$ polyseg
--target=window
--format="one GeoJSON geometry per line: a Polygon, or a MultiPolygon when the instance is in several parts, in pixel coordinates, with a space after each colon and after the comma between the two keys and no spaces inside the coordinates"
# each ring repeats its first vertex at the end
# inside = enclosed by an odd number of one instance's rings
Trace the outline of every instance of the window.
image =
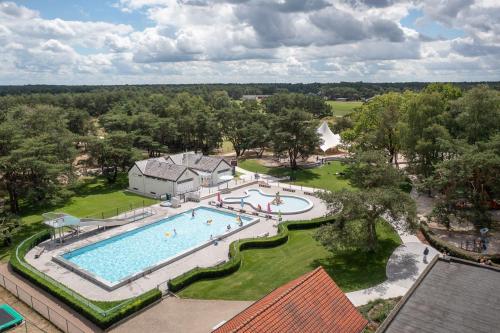
{"type": "Polygon", "coordinates": [[[188,178],[190,179],[186,179],[178,182],[176,183],[181,184],[193,181],[193,178],[188,178]]]}
{"type": "Polygon", "coordinates": [[[149,192],[152,194],[156,195],[156,192],[149,192]]]}
{"type": "Polygon", "coordinates": [[[220,174],[223,173],[228,172],[231,170],[229,169],[222,169],[224,170],[220,170],[216,173],[220,174]]]}
{"type": "Polygon", "coordinates": [[[139,189],[135,187],[132,189],[137,190],[139,189]]]}

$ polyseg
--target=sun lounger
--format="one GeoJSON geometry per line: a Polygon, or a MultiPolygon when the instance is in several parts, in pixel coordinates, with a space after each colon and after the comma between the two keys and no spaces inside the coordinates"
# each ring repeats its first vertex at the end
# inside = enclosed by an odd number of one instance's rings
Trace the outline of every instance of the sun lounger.
{"type": "Polygon", "coordinates": [[[35,247],[35,258],[39,258],[43,253],[45,250],[45,248],[43,247],[35,247]]]}

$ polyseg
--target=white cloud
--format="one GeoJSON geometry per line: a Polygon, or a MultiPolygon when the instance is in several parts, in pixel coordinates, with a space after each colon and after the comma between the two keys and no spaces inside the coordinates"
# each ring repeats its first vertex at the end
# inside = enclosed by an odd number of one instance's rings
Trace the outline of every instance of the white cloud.
{"type": "Polygon", "coordinates": [[[357,80],[367,81],[500,79],[499,59],[500,51],[500,4],[493,0],[386,0],[382,1],[368,0],[118,0],[113,5],[117,10],[146,16],[154,25],[143,30],[136,30],[132,26],[101,21],[77,21],[60,18],[46,19],[43,13],[12,2],[0,2],[0,84],[31,83],[109,83],[216,82],[322,81],[357,80]],[[425,20],[463,31],[465,36],[451,40],[425,40],[418,32],[399,23],[412,9],[422,9],[425,20]]]}

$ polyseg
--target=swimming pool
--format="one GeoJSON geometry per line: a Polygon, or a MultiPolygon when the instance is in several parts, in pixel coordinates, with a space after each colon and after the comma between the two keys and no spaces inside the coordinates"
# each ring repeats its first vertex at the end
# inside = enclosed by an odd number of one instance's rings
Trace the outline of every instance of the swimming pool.
{"type": "Polygon", "coordinates": [[[272,214],[277,214],[280,212],[283,214],[295,214],[305,212],[313,207],[313,203],[309,200],[305,198],[293,195],[284,195],[280,192],[279,196],[282,202],[279,205],[272,201],[276,198],[276,194],[267,194],[258,189],[250,189],[245,191],[246,195],[242,196],[229,197],[223,198],[223,202],[233,204],[238,204],[242,202],[249,205],[256,210],[258,210],[259,204],[262,211],[267,212],[269,203],[272,214]]]}
{"type": "Polygon", "coordinates": [[[115,236],[65,253],[53,259],[69,268],[78,272],[91,280],[108,289],[114,289],[130,281],[210,244],[213,238],[225,237],[259,220],[244,216],[240,216],[242,224],[240,227],[236,214],[222,211],[209,207],[202,206],[195,209],[193,218],[191,210],[115,236]],[[227,230],[229,224],[231,229],[227,230]]]}

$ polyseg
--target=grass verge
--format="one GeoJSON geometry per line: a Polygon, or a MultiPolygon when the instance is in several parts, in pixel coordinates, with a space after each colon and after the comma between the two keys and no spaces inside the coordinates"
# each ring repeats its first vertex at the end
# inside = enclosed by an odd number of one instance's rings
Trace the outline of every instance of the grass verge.
{"type": "Polygon", "coordinates": [[[174,287],[181,297],[207,299],[248,300],[257,300],[281,285],[319,266],[323,266],[341,288],[346,292],[369,287],[378,284],[386,279],[385,270],[387,261],[395,248],[400,244],[400,240],[396,232],[386,222],[378,223],[377,228],[377,233],[379,237],[379,250],[373,254],[357,252],[331,253],[313,239],[313,235],[317,227],[323,224],[333,222],[331,218],[304,222],[290,222],[280,225],[279,234],[269,239],[247,240],[232,242],[230,249],[230,261],[220,266],[208,269],[196,269],[171,281],[169,285],[174,287]]]}
{"type": "Polygon", "coordinates": [[[338,191],[345,188],[350,189],[352,188],[348,180],[339,174],[344,171],[346,167],[339,161],[332,161],[322,166],[308,169],[291,170],[290,168],[280,167],[268,167],[261,164],[259,160],[253,159],[239,161],[239,167],[252,172],[266,174],[276,177],[283,177],[288,176],[294,179],[291,183],[295,185],[311,187],[324,189],[332,191],[338,191]]]}

